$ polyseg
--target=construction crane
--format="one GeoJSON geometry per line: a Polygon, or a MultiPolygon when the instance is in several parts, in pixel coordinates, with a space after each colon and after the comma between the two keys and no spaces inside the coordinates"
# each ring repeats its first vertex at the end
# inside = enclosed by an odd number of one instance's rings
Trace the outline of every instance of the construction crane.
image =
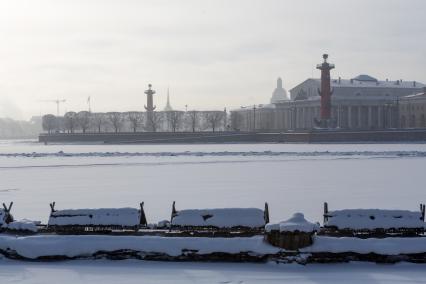
{"type": "Polygon", "coordinates": [[[38,100],[41,102],[52,102],[56,103],[57,107],[57,116],[59,116],[59,108],[60,104],[66,102],[66,99],[58,99],[54,100],[38,100]]]}

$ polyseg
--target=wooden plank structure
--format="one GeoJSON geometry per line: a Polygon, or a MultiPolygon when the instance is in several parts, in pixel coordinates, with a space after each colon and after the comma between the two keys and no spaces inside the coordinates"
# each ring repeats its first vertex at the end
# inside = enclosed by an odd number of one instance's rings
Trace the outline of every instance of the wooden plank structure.
{"type": "Polygon", "coordinates": [[[51,211],[47,227],[47,231],[66,234],[69,233],[110,233],[116,230],[129,230],[136,231],[147,226],[147,221],[144,209],[144,202],[140,203],[140,209],[132,208],[110,208],[88,209],[78,209],[56,210],[55,207],[55,201],[50,204],[51,211]]]}
{"type": "Polygon", "coordinates": [[[266,202],[265,205],[264,210],[256,208],[228,208],[206,209],[194,209],[176,210],[175,202],[173,201],[170,225],[170,231],[180,231],[183,235],[216,236],[254,235],[263,233],[265,225],[269,222],[269,212],[268,205],[266,202]]]}
{"type": "Polygon", "coordinates": [[[274,246],[294,251],[311,245],[313,242],[313,236],[320,229],[319,223],[314,223],[309,221],[305,219],[304,214],[299,212],[293,214],[291,218],[282,222],[269,224],[265,226],[265,240],[274,246]]]}
{"type": "Polygon", "coordinates": [[[374,209],[349,209],[329,211],[327,201],[324,204],[324,226],[319,233],[323,235],[342,236],[352,236],[368,238],[370,237],[417,236],[425,233],[425,204],[420,204],[420,211],[398,210],[374,209]]]}
{"type": "Polygon", "coordinates": [[[0,208],[0,230],[4,224],[9,224],[9,223],[14,221],[14,219],[11,213],[11,209],[13,205],[13,202],[10,202],[9,206],[5,206],[7,205],[5,203],[1,204],[3,205],[3,208],[0,208]]]}

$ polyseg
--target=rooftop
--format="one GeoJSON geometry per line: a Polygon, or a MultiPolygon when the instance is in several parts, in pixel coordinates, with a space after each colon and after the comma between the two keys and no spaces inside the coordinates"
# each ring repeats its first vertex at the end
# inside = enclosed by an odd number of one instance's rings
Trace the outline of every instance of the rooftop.
{"type": "MultiPolygon", "coordinates": [[[[368,75],[360,75],[356,77],[351,79],[342,79],[340,78],[331,80],[331,87],[354,87],[358,88],[362,87],[377,88],[412,88],[416,89],[416,88],[420,89],[426,86],[425,84],[419,82],[413,81],[405,81],[401,80],[393,81],[389,80],[381,81],[374,78],[368,75]]],[[[319,83],[321,82],[321,79],[315,78],[310,79],[316,81],[319,83]]]]}

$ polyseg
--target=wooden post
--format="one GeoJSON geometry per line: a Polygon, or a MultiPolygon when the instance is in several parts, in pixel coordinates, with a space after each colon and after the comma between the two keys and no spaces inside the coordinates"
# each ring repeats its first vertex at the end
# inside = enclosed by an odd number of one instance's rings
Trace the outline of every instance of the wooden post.
{"type": "Polygon", "coordinates": [[[51,209],[51,214],[55,212],[56,211],[54,207],[55,207],[55,202],[53,202],[49,204],[51,209]]]}
{"type": "Polygon", "coordinates": [[[5,223],[9,224],[9,223],[14,221],[14,219],[12,215],[10,213],[13,203],[14,202],[10,202],[9,207],[7,207],[5,203],[3,203],[3,207],[5,212],[5,217],[4,219],[5,223]]]}
{"type": "Polygon", "coordinates": [[[265,202],[264,216],[265,224],[268,224],[270,220],[269,213],[269,207],[267,202],[265,202]]]}
{"type": "Polygon", "coordinates": [[[313,244],[313,238],[314,232],[298,232],[300,231],[292,232],[281,232],[278,230],[273,230],[265,234],[265,240],[272,245],[289,250],[296,251],[301,248],[309,246],[313,244]]]}
{"type": "Polygon", "coordinates": [[[422,221],[425,221],[425,211],[426,207],[425,207],[426,205],[424,204],[420,204],[421,215],[422,221]]]}
{"type": "Polygon", "coordinates": [[[324,225],[328,220],[328,203],[326,202],[324,202],[324,225]]]}
{"type": "Polygon", "coordinates": [[[9,206],[7,210],[7,212],[10,212],[13,205],[13,202],[10,202],[9,206]]]}
{"type": "Polygon", "coordinates": [[[175,201],[173,201],[172,208],[172,210],[170,222],[170,230],[168,231],[171,231],[172,227],[172,222],[174,217],[176,216],[177,212],[176,208],[175,207],[175,201]]]}
{"type": "Polygon", "coordinates": [[[140,205],[140,225],[147,226],[147,221],[146,216],[144,210],[144,202],[141,202],[140,205]]]}

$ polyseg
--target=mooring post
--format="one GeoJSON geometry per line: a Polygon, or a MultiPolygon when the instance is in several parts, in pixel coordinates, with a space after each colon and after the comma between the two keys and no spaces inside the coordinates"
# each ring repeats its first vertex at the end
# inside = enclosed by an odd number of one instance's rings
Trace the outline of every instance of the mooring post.
{"type": "Polygon", "coordinates": [[[328,203],[326,202],[324,202],[324,225],[328,220],[328,203]]]}
{"type": "Polygon", "coordinates": [[[172,222],[174,217],[176,216],[177,212],[175,205],[175,201],[173,201],[172,208],[172,210],[170,222],[170,226],[169,230],[171,233],[172,227],[172,222]]]}
{"type": "Polygon", "coordinates": [[[49,204],[51,209],[51,214],[55,212],[55,207],[54,209],[55,205],[55,202],[53,202],[49,204]]]}
{"type": "Polygon", "coordinates": [[[140,225],[148,226],[147,225],[147,221],[146,216],[144,210],[144,202],[141,202],[140,205],[140,225]]]}
{"type": "Polygon", "coordinates": [[[265,224],[268,224],[270,220],[269,215],[269,207],[267,202],[265,202],[264,216],[265,224]]]}

